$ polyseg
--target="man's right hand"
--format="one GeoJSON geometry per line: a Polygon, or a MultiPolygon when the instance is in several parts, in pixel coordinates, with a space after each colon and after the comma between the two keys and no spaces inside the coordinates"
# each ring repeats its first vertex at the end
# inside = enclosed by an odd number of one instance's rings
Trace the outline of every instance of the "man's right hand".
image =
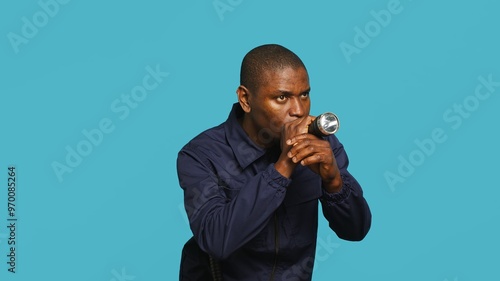
{"type": "Polygon", "coordinates": [[[281,152],[280,156],[278,160],[275,164],[275,169],[282,175],[288,178],[292,175],[293,171],[298,163],[294,163],[288,154],[292,146],[286,143],[286,141],[300,135],[308,134],[308,127],[310,123],[314,120],[314,116],[309,116],[297,119],[293,121],[284,124],[282,128],[281,136],[280,140],[281,152]]]}

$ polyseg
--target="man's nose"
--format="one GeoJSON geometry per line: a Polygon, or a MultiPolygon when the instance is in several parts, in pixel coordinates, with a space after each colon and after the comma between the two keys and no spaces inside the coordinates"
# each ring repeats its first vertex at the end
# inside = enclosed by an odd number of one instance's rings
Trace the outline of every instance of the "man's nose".
{"type": "Polygon", "coordinates": [[[305,112],[305,105],[301,100],[297,98],[293,98],[291,101],[291,106],[289,112],[290,116],[300,118],[304,116],[305,112]]]}

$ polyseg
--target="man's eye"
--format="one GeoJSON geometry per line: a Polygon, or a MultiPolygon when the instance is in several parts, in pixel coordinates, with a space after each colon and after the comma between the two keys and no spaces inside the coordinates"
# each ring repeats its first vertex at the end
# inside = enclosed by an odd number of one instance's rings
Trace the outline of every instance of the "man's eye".
{"type": "Polygon", "coordinates": [[[306,93],[302,93],[301,96],[305,98],[309,96],[309,92],[304,92],[306,93]]]}
{"type": "Polygon", "coordinates": [[[277,99],[280,101],[284,101],[286,98],[286,96],[284,95],[280,95],[277,99]]]}

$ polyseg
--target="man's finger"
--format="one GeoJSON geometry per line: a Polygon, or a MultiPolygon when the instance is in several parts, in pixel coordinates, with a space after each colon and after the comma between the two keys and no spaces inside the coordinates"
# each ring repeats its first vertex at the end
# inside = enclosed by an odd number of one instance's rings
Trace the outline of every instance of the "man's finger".
{"type": "Polygon", "coordinates": [[[306,140],[303,141],[298,143],[297,147],[292,147],[287,156],[292,159],[293,163],[298,163],[307,158],[317,154],[320,155],[324,155],[319,157],[315,163],[326,162],[326,157],[332,153],[329,147],[325,147],[322,142],[306,140]]]}
{"type": "Polygon", "coordinates": [[[288,145],[292,145],[294,146],[300,141],[311,137],[311,135],[307,133],[303,133],[295,136],[287,140],[286,142],[288,145]]]}

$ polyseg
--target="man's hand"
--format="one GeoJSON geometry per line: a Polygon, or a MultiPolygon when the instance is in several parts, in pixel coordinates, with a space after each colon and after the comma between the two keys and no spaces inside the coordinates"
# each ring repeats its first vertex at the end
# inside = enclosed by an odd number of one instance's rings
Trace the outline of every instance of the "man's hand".
{"type": "Polygon", "coordinates": [[[328,141],[319,138],[310,134],[307,133],[298,135],[286,140],[287,144],[292,146],[286,155],[291,159],[293,163],[299,163],[304,166],[308,166],[311,170],[320,175],[323,183],[323,188],[330,193],[339,192],[342,186],[342,181],[333,152],[328,141]]]}
{"type": "Polygon", "coordinates": [[[307,133],[308,129],[308,125],[311,123],[314,118],[310,116],[304,118],[300,118],[288,123],[285,123],[282,128],[281,135],[281,154],[278,160],[275,164],[276,170],[289,179],[297,164],[298,163],[294,163],[291,158],[287,156],[292,146],[286,142],[289,139],[293,138],[294,136],[307,133]]]}
{"type": "Polygon", "coordinates": [[[314,116],[307,116],[285,124],[282,129],[281,142],[281,146],[282,152],[279,159],[275,164],[275,168],[283,175],[289,178],[295,168],[299,163],[310,168],[316,173],[320,175],[323,183],[323,187],[329,193],[339,192],[342,186],[342,182],[337,164],[331,148],[329,142],[308,133],[308,125],[314,120],[314,116]]]}

